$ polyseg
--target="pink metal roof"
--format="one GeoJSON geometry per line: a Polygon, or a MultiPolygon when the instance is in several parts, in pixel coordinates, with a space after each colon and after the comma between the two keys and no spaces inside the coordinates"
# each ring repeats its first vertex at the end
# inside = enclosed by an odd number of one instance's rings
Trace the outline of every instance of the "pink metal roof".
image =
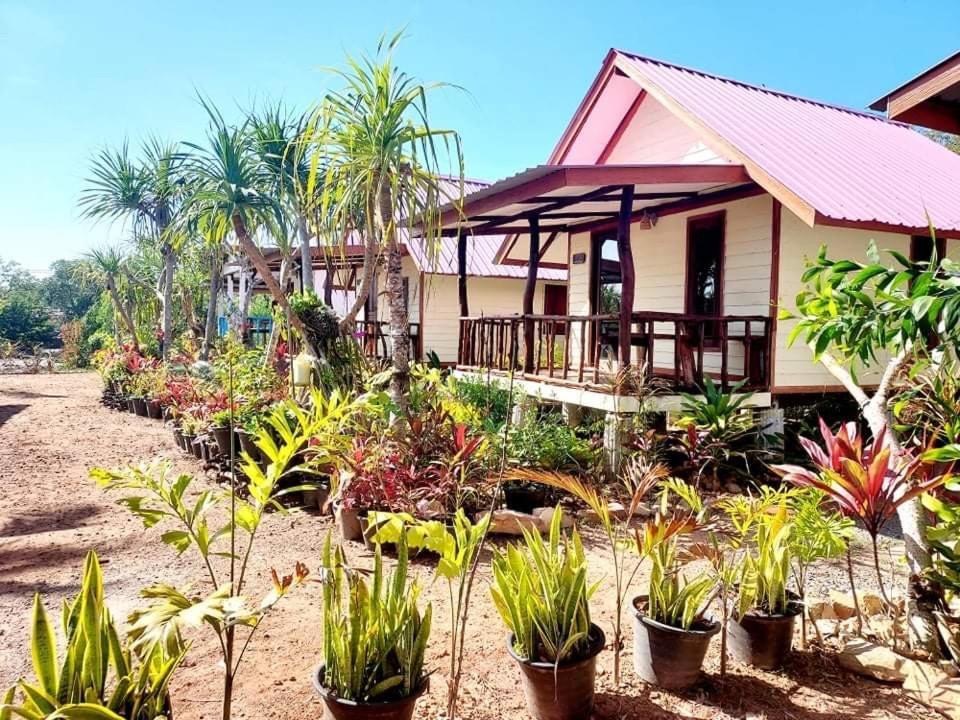
{"type": "Polygon", "coordinates": [[[782,93],[620,51],[613,51],[612,58],[619,68],[660,101],[705,133],[705,140],[726,157],[744,163],[754,180],[809,223],[841,224],[850,223],[891,225],[907,229],[928,227],[927,214],[938,230],[960,232],[960,157],[903,124],[869,114],[782,93]]]}
{"type": "MultiPolygon", "coordinates": [[[[497,263],[495,258],[505,236],[501,235],[492,236],[470,236],[467,241],[467,270],[469,276],[526,279],[527,266],[497,263]]],[[[426,273],[449,275],[457,275],[457,238],[442,238],[437,247],[425,247],[418,238],[408,243],[410,254],[418,268],[426,273]]],[[[561,269],[539,267],[537,279],[551,281],[566,281],[568,271],[561,269]]]]}

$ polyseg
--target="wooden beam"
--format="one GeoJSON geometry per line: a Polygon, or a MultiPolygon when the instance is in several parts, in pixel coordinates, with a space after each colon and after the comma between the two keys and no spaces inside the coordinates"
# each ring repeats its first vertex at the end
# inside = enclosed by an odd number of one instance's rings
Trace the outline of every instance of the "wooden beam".
{"type": "Polygon", "coordinates": [[[540,256],[540,239],[539,218],[535,216],[529,218],[529,233],[530,237],[528,269],[523,298],[524,332],[525,353],[524,358],[524,372],[532,372],[534,365],[534,322],[532,316],[534,309],[534,300],[540,256]]]}
{"type": "Polygon", "coordinates": [[[460,317],[469,317],[467,285],[467,236],[465,231],[461,231],[458,236],[457,243],[457,252],[458,286],[460,317]]]}
{"type": "Polygon", "coordinates": [[[772,388],[775,384],[775,369],[778,325],[781,240],[782,204],[776,198],[772,198],[771,237],[771,259],[769,301],[770,305],[769,311],[771,319],[769,330],[767,353],[767,386],[772,388]]]}
{"type": "Polygon", "coordinates": [[[631,342],[631,324],[635,292],[635,270],[631,244],[630,232],[634,193],[634,185],[627,185],[623,188],[617,230],[617,243],[621,280],[621,291],[618,340],[619,344],[619,354],[621,365],[630,364],[631,342]]]}

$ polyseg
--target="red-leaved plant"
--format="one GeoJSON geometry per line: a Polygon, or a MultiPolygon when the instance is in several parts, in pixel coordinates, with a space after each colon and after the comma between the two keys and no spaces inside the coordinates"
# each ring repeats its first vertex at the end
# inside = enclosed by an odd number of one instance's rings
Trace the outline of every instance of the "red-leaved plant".
{"type": "Polygon", "coordinates": [[[821,418],[820,429],[824,442],[824,448],[805,438],[799,439],[815,467],[815,471],[795,465],[773,465],[773,470],[787,481],[802,487],[815,487],[824,492],[843,514],[861,523],[871,537],[875,568],[881,593],[885,601],[889,603],[879,565],[877,537],[887,522],[895,516],[899,507],[920,495],[944,484],[949,478],[948,474],[937,473],[934,465],[912,449],[892,450],[885,429],[878,433],[872,443],[866,445],[854,422],[845,423],[835,435],[821,418]]]}

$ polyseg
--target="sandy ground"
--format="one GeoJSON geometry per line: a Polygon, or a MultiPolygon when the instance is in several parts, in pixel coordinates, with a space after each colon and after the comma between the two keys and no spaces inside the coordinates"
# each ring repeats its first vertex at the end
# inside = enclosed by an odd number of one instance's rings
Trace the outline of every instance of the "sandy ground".
{"type": "MultiPolygon", "coordinates": [[[[0,611],[0,688],[29,672],[28,613],[32,595],[40,591],[51,609],[76,592],[85,553],[95,548],[104,564],[109,603],[119,618],[136,606],[138,590],[155,581],[206,589],[200,565],[190,553],[179,559],[159,542],[157,529],[147,530],[88,479],[87,469],[168,457],[179,471],[203,474],[199,463],[176,450],[169,430],[158,422],[108,410],[99,404],[100,380],[93,374],[0,375],[0,611]]],[[[783,672],[769,673],[734,665],[725,681],[717,677],[717,641],[707,659],[705,679],[696,689],[680,694],[657,691],[639,682],[632,672],[629,637],[623,659],[624,685],[615,689],[612,680],[612,655],[608,648],[600,657],[595,718],[731,718],[825,720],[829,718],[932,718],[938,716],[903,697],[899,690],[843,672],[830,652],[797,652],[783,672]]],[[[320,660],[319,588],[307,585],[283,603],[248,651],[234,701],[234,718],[319,718],[322,711],[308,677],[320,660]]],[[[460,716],[480,720],[527,717],[517,671],[506,656],[503,628],[487,596],[488,566],[484,562],[478,582],[466,655],[460,716]]],[[[300,511],[267,519],[249,587],[254,596],[269,589],[268,568],[289,569],[297,559],[315,568],[324,535],[331,526],[327,518],[300,511]]],[[[178,674],[172,687],[177,720],[218,718],[221,677],[214,640],[199,630],[186,666],[178,674]]],[[[429,695],[419,705],[417,717],[434,718],[442,716],[447,652],[446,586],[430,583],[431,566],[423,562],[417,569],[435,606],[434,632],[428,651],[428,665],[435,670],[429,695]]],[[[594,601],[594,620],[608,630],[613,602],[609,567],[597,538],[587,531],[592,577],[606,579],[594,601]]],[[[841,566],[820,567],[812,581],[819,590],[845,586],[841,566]]],[[[863,547],[857,561],[861,587],[870,587],[868,557],[863,547]]],[[[349,550],[358,563],[369,562],[369,555],[357,544],[349,550]]],[[[897,542],[888,540],[893,558],[898,554],[897,542]]]]}

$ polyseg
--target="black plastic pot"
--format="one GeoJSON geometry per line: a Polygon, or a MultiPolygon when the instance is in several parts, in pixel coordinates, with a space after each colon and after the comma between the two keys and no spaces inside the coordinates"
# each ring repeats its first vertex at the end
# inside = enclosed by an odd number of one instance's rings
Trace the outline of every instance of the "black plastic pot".
{"type": "MultiPolygon", "coordinates": [[[[230,458],[231,448],[231,430],[228,425],[227,427],[216,427],[212,428],[212,433],[220,454],[226,458],[230,458]]],[[[238,445],[234,450],[239,454],[240,447],[238,445]]]]}
{"type": "Polygon", "coordinates": [[[547,495],[545,488],[508,483],[503,484],[504,501],[507,509],[532,515],[534,509],[545,506],[547,495]]]}
{"type": "Polygon", "coordinates": [[[185,448],[184,439],[183,435],[181,431],[178,427],[173,427],[173,434],[175,442],[178,448],[182,450],[185,448]]]}
{"type": "Polygon", "coordinates": [[[203,460],[203,446],[205,442],[201,436],[195,436],[192,440],[190,449],[195,458],[203,460]]]}
{"type": "Polygon", "coordinates": [[[152,419],[163,419],[163,409],[159,401],[154,399],[148,399],[146,402],[147,415],[152,419]]]}
{"type": "Polygon", "coordinates": [[[180,433],[183,441],[183,450],[188,453],[193,453],[193,443],[195,436],[184,433],[180,433]]]}
{"type": "Polygon", "coordinates": [[[237,433],[239,437],[241,451],[247,453],[254,461],[259,463],[262,458],[262,454],[254,441],[254,437],[248,432],[240,429],[237,433]]]}
{"type": "Polygon", "coordinates": [[[128,397],[126,400],[126,407],[127,411],[131,413],[135,413],[136,411],[134,398],[128,397]]]}
{"type": "Polygon", "coordinates": [[[704,621],[687,631],[661,623],[645,615],[641,610],[646,604],[646,597],[634,598],[634,669],[643,681],[667,689],[684,689],[696,684],[700,678],[703,661],[711,640],[721,629],[720,622],[704,621]]]}
{"type": "Polygon", "coordinates": [[[134,408],[134,412],[139,416],[143,417],[147,417],[148,413],[146,401],[143,397],[133,397],[134,408]]]}
{"type": "Polygon", "coordinates": [[[312,676],[314,688],[321,698],[325,706],[325,717],[331,720],[411,720],[417,701],[429,687],[429,678],[424,678],[419,688],[409,696],[393,701],[365,703],[340,699],[334,695],[323,684],[324,667],[320,666],[312,676]]]}
{"type": "Polygon", "coordinates": [[[756,611],[750,611],[740,618],[731,620],[728,629],[728,646],[731,656],[737,661],[767,670],[774,670],[783,666],[792,649],[795,619],[803,609],[799,602],[791,600],[788,606],[788,613],[781,615],[769,615],[756,611]]]}
{"type": "Polygon", "coordinates": [[[518,656],[513,647],[513,636],[508,637],[507,645],[509,654],[516,662],[520,670],[528,711],[534,720],[589,720],[593,708],[596,664],[596,659],[606,643],[603,631],[594,623],[589,632],[590,645],[588,653],[582,658],[557,665],[546,662],[532,662],[518,656]]]}

